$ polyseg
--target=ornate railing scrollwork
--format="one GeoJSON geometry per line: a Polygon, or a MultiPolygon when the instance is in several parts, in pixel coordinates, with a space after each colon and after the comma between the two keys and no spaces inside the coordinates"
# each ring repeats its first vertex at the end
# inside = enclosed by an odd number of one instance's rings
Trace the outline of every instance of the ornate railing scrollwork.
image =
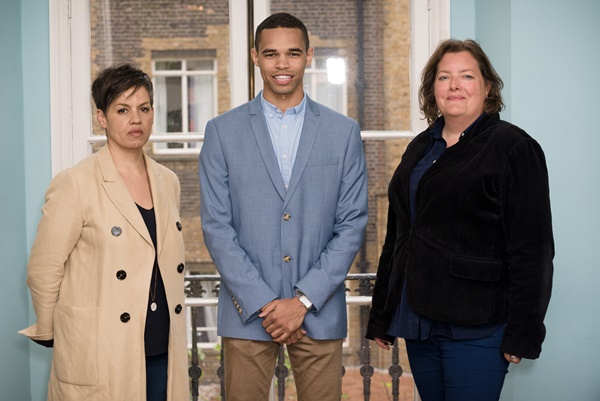
{"type": "MultiPolygon", "coordinates": [[[[199,396],[198,392],[202,369],[199,365],[198,348],[198,308],[208,306],[217,306],[220,275],[190,275],[185,277],[186,306],[191,306],[191,354],[189,372],[192,400],[197,401],[199,396]],[[217,282],[210,297],[204,297],[207,292],[203,286],[203,282],[217,282]]],[[[360,316],[361,332],[365,332],[371,298],[374,288],[375,274],[370,273],[348,274],[345,282],[358,282],[353,291],[346,286],[346,300],[349,305],[358,305],[361,311],[360,316]],[[359,294],[352,296],[352,292],[359,294]]],[[[363,380],[363,392],[365,401],[369,401],[371,394],[371,379],[376,371],[371,364],[371,351],[369,341],[363,338],[361,342],[361,347],[359,353],[361,366],[360,373],[363,380]]],[[[274,375],[277,380],[277,398],[281,401],[285,400],[285,383],[289,376],[289,370],[285,363],[285,347],[281,346],[274,375]]],[[[397,341],[392,345],[392,364],[388,370],[391,380],[393,401],[399,400],[399,381],[403,372],[399,362],[399,353],[397,341]]],[[[225,394],[225,387],[223,347],[220,348],[220,363],[216,373],[220,383],[220,390],[221,400],[226,401],[225,394]]]]}

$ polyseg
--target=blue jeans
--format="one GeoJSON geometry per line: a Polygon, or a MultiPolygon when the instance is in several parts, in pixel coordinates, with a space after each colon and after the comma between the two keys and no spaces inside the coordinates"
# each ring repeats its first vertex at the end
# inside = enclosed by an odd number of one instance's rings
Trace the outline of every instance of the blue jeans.
{"type": "Polygon", "coordinates": [[[406,340],[406,347],[412,373],[422,401],[497,401],[500,395],[509,363],[505,360],[500,348],[504,332],[504,326],[490,336],[482,339],[468,340],[458,340],[434,335],[426,340],[406,340]]]}
{"type": "Polygon", "coordinates": [[[166,401],[167,397],[167,380],[168,358],[168,353],[146,357],[146,385],[147,401],[166,401]]]}

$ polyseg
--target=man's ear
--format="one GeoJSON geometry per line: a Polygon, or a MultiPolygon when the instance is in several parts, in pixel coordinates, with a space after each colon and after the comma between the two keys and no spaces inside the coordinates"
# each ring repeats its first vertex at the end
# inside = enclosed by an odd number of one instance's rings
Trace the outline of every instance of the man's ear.
{"type": "Polygon", "coordinates": [[[311,64],[314,54],[314,48],[310,47],[307,51],[307,62],[306,66],[309,67],[311,64]]]}
{"type": "Polygon", "coordinates": [[[251,55],[253,62],[257,68],[258,66],[259,68],[258,59],[258,54],[255,48],[252,48],[251,51],[251,55]]]}

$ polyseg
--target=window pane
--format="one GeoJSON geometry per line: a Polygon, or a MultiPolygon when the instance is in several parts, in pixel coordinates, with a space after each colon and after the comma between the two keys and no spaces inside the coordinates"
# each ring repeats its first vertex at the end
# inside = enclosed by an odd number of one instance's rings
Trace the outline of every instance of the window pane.
{"type": "Polygon", "coordinates": [[[315,68],[320,70],[322,69],[326,69],[326,58],[322,57],[315,57],[314,60],[315,66],[314,66],[315,68]]]}
{"type": "Polygon", "coordinates": [[[214,80],[212,76],[190,76],[188,79],[188,98],[189,132],[203,132],[207,122],[214,116],[214,104],[212,95],[213,91],[213,84],[214,80]]]}
{"type": "Polygon", "coordinates": [[[161,133],[172,132],[182,132],[182,99],[181,78],[177,77],[157,77],[155,88],[155,132],[161,133]]]}
{"type": "Polygon", "coordinates": [[[313,58],[313,66],[306,71],[304,88],[311,98],[343,114],[347,114],[347,90],[348,86],[345,60],[340,57],[336,57],[334,52],[326,49],[315,49],[315,53],[330,53],[332,57],[324,57],[322,56],[313,58]]]}
{"type": "Polygon", "coordinates": [[[187,70],[190,71],[212,71],[214,68],[214,61],[212,60],[188,60],[187,63],[187,70]]]}
{"type": "Polygon", "coordinates": [[[156,70],[181,70],[182,66],[180,61],[156,61],[156,62],[155,66],[156,70]]]}
{"type": "Polygon", "coordinates": [[[312,81],[313,83],[313,74],[305,73],[304,80],[303,79],[304,90],[308,95],[312,97],[312,93],[311,95],[312,90],[311,89],[313,86],[312,81]]]}
{"type": "Polygon", "coordinates": [[[320,74],[315,77],[318,81],[317,88],[317,92],[319,101],[327,105],[331,108],[338,111],[344,109],[344,89],[343,85],[339,84],[332,84],[327,80],[327,75],[323,74],[320,74]]]}

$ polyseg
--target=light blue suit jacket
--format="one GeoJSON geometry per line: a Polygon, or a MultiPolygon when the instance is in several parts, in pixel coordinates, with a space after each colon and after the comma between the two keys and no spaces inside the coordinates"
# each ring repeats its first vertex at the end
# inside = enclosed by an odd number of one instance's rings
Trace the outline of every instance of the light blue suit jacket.
{"type": "Polygon", "coordinates": [[[313,303],[315,310],[307,313],[303,325],[309,337],[316,339],[338,339],[347,336],[347,324],[344,279],[362,242],[367,221],[367,173],[359,126],[356,122],[307,98],[306,114],[298,150],[288,190],[285,189],[261,106],[259,95],[255,99],[208,122],[199,163],[201,191],[201,217],[205,243],[222,278],[219,297],[218,320],[218,335],[227,337],[271,341],[271,337],[262,326],[259,309],[274,299],[294,297],[296,288],[305,293],[313,303]]]}

